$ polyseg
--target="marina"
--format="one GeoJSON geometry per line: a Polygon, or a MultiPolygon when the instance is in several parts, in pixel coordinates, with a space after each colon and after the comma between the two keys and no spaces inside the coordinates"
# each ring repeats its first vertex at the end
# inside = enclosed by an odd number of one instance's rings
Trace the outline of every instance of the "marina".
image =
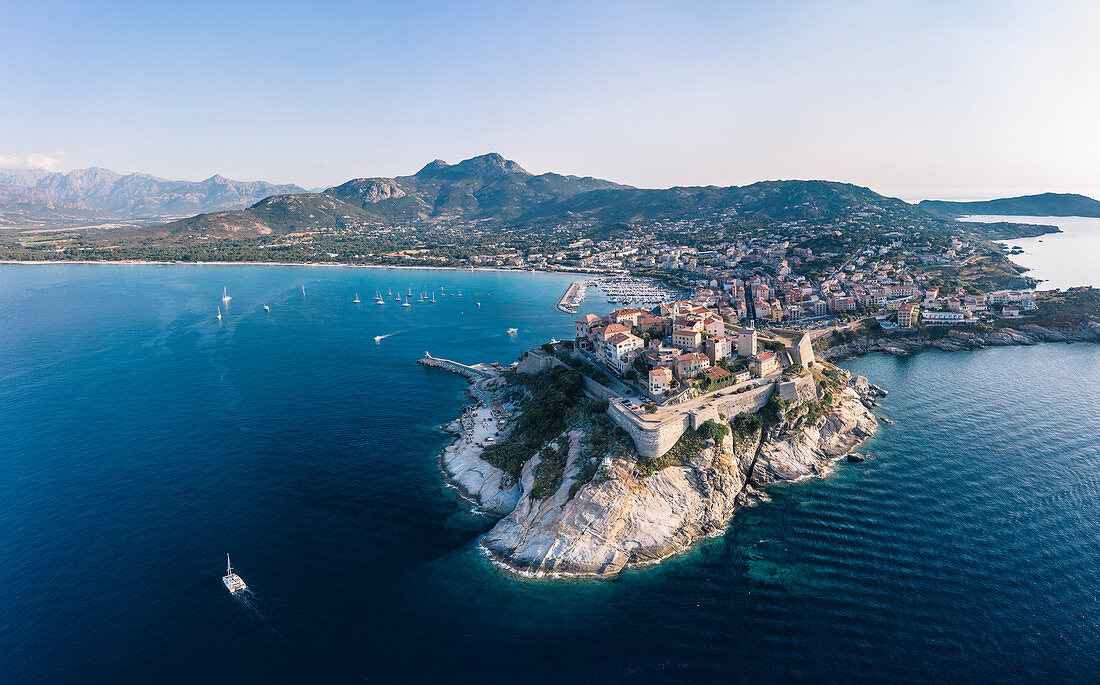
{"type": "Polygon", "coordinates": [[[681,290],[660,282],[654,279],[631,276],[611,276],[598,279],[594,282],[600,290],[606,297],[608,303],[653,305],[679,299],[684,295],[681,290]]]}

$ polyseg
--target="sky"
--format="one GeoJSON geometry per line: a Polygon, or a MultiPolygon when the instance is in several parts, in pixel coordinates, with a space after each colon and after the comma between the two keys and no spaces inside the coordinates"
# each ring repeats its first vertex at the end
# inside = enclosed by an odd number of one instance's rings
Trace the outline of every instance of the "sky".
{"type": "Polygon", "coordinates": [[[214,175],[320,187],[357,177],[408,175],[436,157],[451,162],[495,151],[530,170],[597,176],[642,187],[740,185],[766,179],[826,179],[852,182],[901,198],[975,199],[1046,191],[1100,193],[1100,2],[693,2],[293,2],[81,2],[38,0],[6,4],[0,26],[0,166],[64,169],[93,166],[195,180],[214,175]]]}

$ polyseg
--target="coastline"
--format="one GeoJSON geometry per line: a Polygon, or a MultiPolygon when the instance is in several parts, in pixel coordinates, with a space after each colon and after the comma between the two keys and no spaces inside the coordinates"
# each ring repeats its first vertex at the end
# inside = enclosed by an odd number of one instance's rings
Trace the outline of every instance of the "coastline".
{"type": "Polygon", "coordinates": [[[601,275],[611,272],[561,269],[557,270],[529,268],[517,268],[470,266],[392,265],[366,264],[356,264],[336,262],[284,262],[252,261],[200,261],[118,260],[0,260],[0,265],[28,266],[39,265],[118,265],[191,266],[276,266],[333,268],[337,267],[352,268],[384,269],[389,270],[408,269],[486,272],[570,274],[586,274],[601,275]]]}
{"type": "Polygon", "coordinates": [[[925,350],[954,351],[968,351],[1005,346],[1029,346],[1046,343],[1100,343],[1100,322],[1088,321],[1071,328],[1044,327],[1033,324],[1024,324],[1016,328],[1004,328],[980,333],[956,329],[947,330],[943,336],[936,338],[916,332],[912,335],[884,337],[875,339],[866,337],[820,349],[817,353],[827,361],[850,359],[875,352],[897,355],[904,355],[925,350]]]}

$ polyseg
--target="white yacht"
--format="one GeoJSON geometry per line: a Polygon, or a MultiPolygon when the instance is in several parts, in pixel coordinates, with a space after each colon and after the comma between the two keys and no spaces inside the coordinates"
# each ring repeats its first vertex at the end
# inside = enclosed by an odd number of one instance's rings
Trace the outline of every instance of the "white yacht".
{"type": "Polygon", "coordinates": [[[408,301],[407,296],[406,299],[403,304],[402,306],[406,307],[410,307],[411,306],[409,302],[408,301]]]}
{"type": "Polygon", "coordinates": [[[223,303],[228,303],[231,299],[231,298],[227,293],[227,289],[224,285],[223,288],[223,295],[222,299],[223,303]]]}
{"type": "Polygon", "coordinates": [[[227,553],[227,574],[222,579],[225,586],[231,594],[237,594],[248,589],[242,578],[234,572],[230,559],[227,553]]]}
{"type": "Polygon", "coordinates": [[[518,328],[508,328],[507,331],[508,334],[515,334],[518,332],[518,328]]]}
{"type": "Polygon", "coordinates": [[[359,304],[361,302],[357,292],[355,294],[355,298],[353,301],[353,303],[359,304]]]}
{"type": "Polygon", "coordinates": [[[381,341],[384,337],[383,335],[378,335],[373,337],[376,343],[381,341]]]}

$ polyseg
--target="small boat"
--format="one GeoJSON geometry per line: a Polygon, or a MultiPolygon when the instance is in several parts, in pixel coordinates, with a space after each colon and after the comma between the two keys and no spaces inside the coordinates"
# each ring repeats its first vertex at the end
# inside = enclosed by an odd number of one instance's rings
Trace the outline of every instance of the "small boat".
{"type": "Polygon", "coordinates": [[[406,307],[410,307],[411,305],[406,298],[402,306],[406,307]]]}
{"type": "Polygon", "coordinates": [[[380,305],[384,305],[385,302],[384,301],[380,296],[376,301],[377,304],[380,305]]]}
{"type": "Polygon", "coordinates": [[[392,296],[393,295],[392,288],[389,288],[388,291],[388,296],[392,296]]]}
{"type": "Polygon", "coordinates": [[[410,297],[412,296],[411,287],[411,285],[408,290],[407,296],[410,297]]]}
{"type": "Polygon", "coordinates": [[[434,291],[433,291],[430,302],[435,303],[436,301],[434,291]]]}
{"type": "Polygon", "coordinates": [[[222,318],[222,313],[219,306],[218,311],[218,313],[216,318],[220,321],[222,318]]]}
{"type": "Polygon", "coordinates": [[[518,329],[516,328],[508,328],[507,331],[508,334],[514,334],[518,333],[518,329]]]}
{"type": "Polygon", "coordinates": [[[223,578],[223,583],[230,593],[235,595],[248,589],[247,586],[241,577],[235,573],[231,564],[228,553],[227,555],[227,573],[223,578]]]}
{"type": "Polygon", "coordinates": [[[361,302],[357,292],[355,294],[355,298],[353,301],[353,303],[359,304],[361,302]]]}
{"type": "Polygon", "coordinates": [[[461,297],[462,295],[461,291],[458,291],[457,294],[458,297],[461,297]]]}
{"type": "Polygon", "coordinates": [[[302,292],[303,296],[306,295],[306,291],[303,283],[302,288],[302,292]]]}
{"type": "Polygon", "coordinates": [[[227,289],[223,285],[223,295],[222,300],[224,303],[228,303],[231,299],[231,298],[227,293],[227,289]]]}
{"type": "Polygon", "coordinates": [[[375,342],[380,342],[383,338],[385,336],[381,335],[376,335],[378,336],[374,336],[374,338],[375,342]]]}
{"type": "Polygon", "coordinates": [[[551,344],[556,344],[560,342],[559,340],[553,337],[552,337],[549,342],[551,344]]]}
{"type": "Polygon", "coordinates": [[[263,307],[265,312],[270,312],[270,308],[269,306],[265,304],[263,307]]]}

